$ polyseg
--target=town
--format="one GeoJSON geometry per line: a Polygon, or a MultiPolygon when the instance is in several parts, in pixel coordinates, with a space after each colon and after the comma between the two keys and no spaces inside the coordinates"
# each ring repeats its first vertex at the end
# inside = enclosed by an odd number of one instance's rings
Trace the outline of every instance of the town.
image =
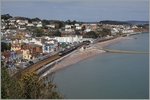
{"type": "Polygon", "coordinates": [[[113,21],[104,21],[89,23],[91,22],[80,22],[73,20],[75,21],[66,20],[68,21],[50,20],[42,20],[38,18],[34,18],[32,19],[24,17],[13,17],[8,14],[4,14],[6,15],[1,15],[1,47],[2,47],[1,51],[2,53],[1,60],[8,69],[9,69],[9,73],[13,75],[22,69],[26,68],[31,65],[33,65],[45,59],[58,53],[59,54],[65,51],[70,50],[72,51],[75,50],[70,48],[77,48],[82,46],[86,44],[87,45],[96,41],[109,39],[120,36],[127,36],[127,35],[136,33],[141,32],[146,32],[150,29],[148,24],[133,24],[125,22],[113,21]]]}

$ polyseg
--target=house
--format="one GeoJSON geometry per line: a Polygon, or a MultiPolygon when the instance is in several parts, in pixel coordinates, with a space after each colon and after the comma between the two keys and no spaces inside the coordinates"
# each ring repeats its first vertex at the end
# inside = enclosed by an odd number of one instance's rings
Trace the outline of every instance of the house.
{"type": "Polygon", "coordinates": [[[84,32],[88,32],[92,31],[92,30],[88,28],[84,30],[84,32]]]}
{"type": "Polygon", "coordinates": [[[20,50],[18,50],[14,53],[16,53],[15,58],[16,56],[16,61],[18,62],[22,62],[21,61],[23,58],[23,52],[20,50]]]}
{"type": "Polygon", "coordinates": [[[42,46],[31,43],[27,44],[25,44],[22,46],[23,58],[24,59],[30,60],[33,59],[37,58],[42,52],[42,46]]]}
{"type": "Polygon", "coordinates": [[[12,51],[16,51],[21,50],[21,44],[23,40],[21,39],[13,39],[9,40],[11,43],[11,49],[12,51]]]}
{"type": "Polygon", "coordinates": [[[17,43],[19,44],[12,44],[11,46],[11,50],[16,51],[21,50],[21,44],[17,43]]]}
{"type": "Polygon", "coordinates": [[[29,43],[38,44],[36,45],[41,45],[42,47],[42,39],[33,38],[32,39],[30,35],[26,37],[29,37],[24,39],[23,38],[22,42],[27,44],[29,43]]]}
{"type": "Polygon", "coordinates": [[[77,30],[81,30],[82,28],[79,24],[75,24],[75,29],[77,30]]]}
{"type": "Polygon", "coordinates": [[[115,34],[119,33],[119,30],[116,28],[112,28],[111,30],[111,34],[113,35],[117,35],[115,34]]]}
{"type": "Polygon", "coordinates": [[[65,25],[65,31],[68,32],[73,32],[74,31],[73,26],[74,25],[65,25]]]}
{"type": "Polygon", "coordinates": [[[28,49],[24,49],[26,48],[22,49],[23,55],[23,59],[30,60],[31,59],[30,50],[28,49]]]}
{"type": "Polygon", "coordinates": [[[49,28],[51,28],[55,29],[56,27],[56,25],[55,24],[51,24],[49,25],[45,25],[49,28]]]}
{"type": "Polygon", "coordinates": [[[23,20],[20,19],[16,20],[16,23],[19,25],[24,25],[28,24],[28,20],[23,20]]]}
{"type": "Polygon", "coordinates": [[[2,22],[1,24],[1,28],[3,31],[6,27],[6,23],[2,22]]]}
{"type": "Polygon", "coordinates": [[[43,48],[43,53],[51,53],[57,50],[58,50],[59,46],[58,48],[58,42],[56,40],[52,39],[48,41],[47,40],[44,44],[43,42],[42,50],[43,48]]]}
{"type": "Polygon", "coordinates": [[[133,33],[135,31],[131,29],[126,30],[128,29],[124,30],[123,29],[122,33],[133,33]]]}
{"type": "Polygon", "coordinates": [[[30,27],[34,27],[34,24],[33,23],[29,23],[25,26],[30,27]]]}
{"type": "Polygon", "coordinates": [[[15,18],[11,18],[9,19],[8,19],[10,26],[12,24],[15,24],[16,20],[15,18]],[[10,23],[11,23],[11,24],[10,24],[10,23]]]}
{"type": "Polygon", "coordinates": [[[19,25],[18,28],[20,30],[26,30],[26,26],[24,25],[19,25]]]}
{"type": "Polygon", "coordinates": [[[73,36],[59,37],[54,37],[54,39],[55,39],[60,43],[64,43],[62,42],[68,43],[81,42],[82,38],[82,36],[79,36],[75,35],[77,36],[73,36]]]}
{"type": "Polygon", "coordinates": [[[134,29],[139,28],[135,25],[133,25],[132,28],[134,29]]]}
{"type": "Polygon", "coordinates": [[[43,22],[39,21],[36,26],[37,27],[43,27],[42,23],[43,22]]]}
{"type": "Polygon", "coordinates": [[[16,51],[5,51],[2,53],[3,59],[7,64],[10,68],[11,67],[17,62],[20,62],[22,60],[23,56],[22,51],[20,50],[16,51]]]}

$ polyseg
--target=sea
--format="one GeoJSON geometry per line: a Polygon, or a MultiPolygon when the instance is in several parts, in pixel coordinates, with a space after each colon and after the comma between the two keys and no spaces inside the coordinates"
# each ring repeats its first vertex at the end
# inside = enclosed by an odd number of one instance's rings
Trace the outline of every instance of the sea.
{"type": "MultiPolygon", "coordinates": [[[[96,56],[77,63],[57,72],[54,75],[54,82],[57,86],[57,90],[67,99],[145,99],[149,98],[149,54],[132,54],[110,53],[103,53],[96,56]]],[[[117,43],[111,45],[106,48],[113,49],[136,51],[149,52],[149,33],[141,33],[139,34],[130,36],[128,39],[123,40],[117,43]]]]}

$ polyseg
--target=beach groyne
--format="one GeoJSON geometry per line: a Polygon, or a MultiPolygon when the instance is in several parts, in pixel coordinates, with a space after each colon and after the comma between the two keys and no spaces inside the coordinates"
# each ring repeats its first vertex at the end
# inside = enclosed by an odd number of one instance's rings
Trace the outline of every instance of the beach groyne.
{"type": "Polygon", "coordinates": [[[59,62],[58,62],[52,67],[48,70],[46,71],[45,69],[45,71],[42,75],[41,73],[41,77],[43,77],[47,76],[47,75],[57,71],[65,68],[73,64],[77,63],[81,61],[92,57],[100,54],[106,52],[100,48],[103,48],[113,43],[119,42],[120,41],[126,38],[124,37],[116,37],[118,38],[114,38],[107,41],[99,42],[96,43],[89,46],[85,49],[79,49],[75,52],[72,53],[68,56],[63,59],[59,62]]]}
{"type": "Polygon", "coordinates": [[[81,61],[92,57],[100,54],[106,52],[115,53],[119,53],[130,54],[128,53],[132,54],[130,53],[135,54],[150,54],[146,52],[134,51],[130,51],[118,50],[114,50],[106,49],[106,47],[110,45],[118,42],[124,40],[129,39],[133,39],[135,38],[123,37],[112,37],[114,38],[99,41],[99,40],[97,41],[93,44],[87,46],[86,49],[81,49],[83,50],[78,49],[75,53],[71,53],[70,56],[66,57],[59,62],[57,63],[52,67],[48,70],[46,71],[45,69],[45,72],[40,76],[43,77],[47,76],[47,75],[57,71],[65,68],[73,64],[77,63],[81,61]]]}

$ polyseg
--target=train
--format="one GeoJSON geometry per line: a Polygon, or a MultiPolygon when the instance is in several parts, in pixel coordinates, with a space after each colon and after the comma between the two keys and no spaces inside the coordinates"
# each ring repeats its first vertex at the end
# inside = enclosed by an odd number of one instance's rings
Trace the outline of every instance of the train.
{"type": "Polygon", "coordinates": [[[61,51],[57,54],[59,54],[59,56],[63,56],[69,53],[82,46],[84,43],[81,43],[74,46],[69,47],[71,48],[66,48],[66,49],[61,51]]]}
{"type": "Polygon", "coordinates": [[[66,48],[66,49],[61,51],[56,54],[46,58],[47,59],[44,59],[36,63],[30,62],[31,63],[30,66],[26,67],[26,68],[21,70],[14,75],[14,76],[18,78],[22,76],[20,75],[25,75],[23,74],[30,72],[28,73],[32,72],[36,72],[36,71],[49,63],[50,63],[60,58],[65,55],[66,55],[71,52],[73,51],[82,45],[83,44],[78,44],[78,45],[70,47],[71,48],[66,48]]]}
{"type": "Polygon", "coordinates": [[[70,47],[72,48],[68,48],[59,52],[59,54],[58,52],[59,56],[63,56],[71,52],[77,48],[78,47],[70,47]]]}

